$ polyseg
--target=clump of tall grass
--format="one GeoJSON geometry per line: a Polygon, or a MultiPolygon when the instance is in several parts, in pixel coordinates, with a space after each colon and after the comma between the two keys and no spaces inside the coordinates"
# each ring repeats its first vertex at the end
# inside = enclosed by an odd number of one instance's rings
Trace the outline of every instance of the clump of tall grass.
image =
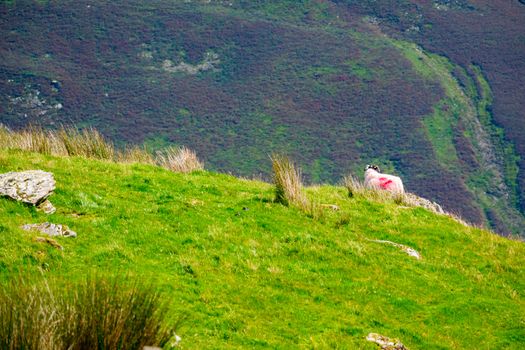
{"type": "Polygon", "coordinates": [[[40,288],[29,285],[22,279],[17,279],[12,281],[6,286],[0,286],[0,349],[51,349],[55,342],[55,329],[57,326],[57,317],[58,315],[51,291],[45,285],[40,288]]]}
{"type": "Polygon", "coordinates": [[[359,196],[363,196],[363,198],[366,194],[367,190],[362,182],[358,180],[355,176],[351,175],[347,175],[349,176],[344,177],[343,181],[344,185],[348,191],[349,198],[350,197],[359,196]]]}
{"type": "Polygon", "coordinates": [[[133,163],[152,164],[152,165],[156,164],[156,160],[152,153],[148,151],[145,147],[141,147],[136,145],[125,148],[123,151],[117,153],[117,161],[121,163],[133,163]]]}
{"type": "Polygon", "coordinates": [[[202,170],[204,169],[203,165],[197,156],[195,152],[185,147],[169,147],[164,150],[157,152],[156,161],[158,165],[167,169],[177,172],[187,173],[198,170],[202,170]]]}
{"type": "Polygon", "coordinates": [[[168,311],[168,306],[160,301],[160,294],[150,286],[115,278],[111,279],[89,278],[77,286],[53,284],[43,281],[37,284],[31,284],[26,280],[20,278],[0,287],[0,348],[5,349],[101,349],[142,349],[145,345],[164,346],[172,336],[164,318],[168,311]]]}
{"type": "Polygon", "coordinates": [[[112,143],[108,142],[95,128],[87,128],[80,131],[78,129],[69,127],[70,128],[61,128],[57,134],[59,139],[63,143],[68,156],[79,156],[87,158],[91,158],[105,160],[115,160],[115,149],[112,143]]]}
{"type": "Polygon", "coordinates": [[[202,163],[193,151],[185,147],[171,147],[157,152],[155,156],[143,147],[133,146],[120,150],[116,149],[112,143],[104,138],[102,134],[92,127],[81,130],[71,127],[63,127],[58,130],[45,130],[41,127],[31,126],[21,131],[13,131],[0,124],[0,148],[18,149],[45,154],[63,156],[76,156],[125,163],[139,163],[157,165],[175,172],[182,172],[186,173],[204,168],[202,163]]]}
{"type": "Polygon", "coordinates": [[[11,131],[6,127],[0,124],[0,147],[7,148],[16,148],[44,154],[51,154],[64,155],[64,149],[54,132],[46,131],[40,127],[34,126],[30,126],[26,129],[22,131],[16,132],[11,131]]]}
{"type": "Polygon", "coordinates": [[[304,191],[302,182],[300,169],[296,168],[293,162],[288,157],[274,153],[271,157],[273,173],[273,180],[275,187],[275,201],[283,204],[287,206],[292,205],[300,209],[312,217],[319,217],[322,213],[321,208],[317,203],[309,199],[304,191]]]}
{"type": "Polygon", "coordinates": [[[9,148],[18,149],[45,154],[64,156],[81,156],[87,158],[91,158],[109,160],[113,160],[115,156],[115,150],[113,145],[109,142],[96,130],[92,128],[88,128],[81,131],[71,127],[65,128],[64,127],[59,130],[45,130],[41,127],[37,126],[30,126],[23,130],[17,131],[12,131],[4,126],[0,126],[0,146],[3,148],[9,148]]]}
{"type": "Polygon", "coordinates": [[[275,201],[287,205],[293,204],[300,207],[305,205],[309,201],[303,191],[303,187],[300,170],[296,168],[292,161],[287,157],[282,155],[274,154],[271,157],[273,173],[273,181],[275,185],[275,201]]]}

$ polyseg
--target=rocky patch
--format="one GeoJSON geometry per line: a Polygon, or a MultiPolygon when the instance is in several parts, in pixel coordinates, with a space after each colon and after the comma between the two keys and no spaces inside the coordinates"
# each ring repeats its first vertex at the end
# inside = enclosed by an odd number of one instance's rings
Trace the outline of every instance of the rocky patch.
{"type": "Polygon", "coordinates": [[[76,237],[77,233],[71,230],[65,225],[49,223],[50,222],[46,222],[38,224],[27,224],[22,226],[22,229],[28,231],[38,231],[42,233],[52,237],[56,236],[71,237],[76,237]]]}
{"type": "Polygon", "coordinates": [[[174,65],[172,61],[168,59],[163,61],[162,65],[162,69],[168,72],[173,73],[180,72],[192,75],[211,70],[212,71],[218,71],[217,67],[220,63],[219,55],[210,51],[205,54],[204,60],[200,63],[195,65],[189,64],[185,62],[181,62],[177,65],[174,65]]]}

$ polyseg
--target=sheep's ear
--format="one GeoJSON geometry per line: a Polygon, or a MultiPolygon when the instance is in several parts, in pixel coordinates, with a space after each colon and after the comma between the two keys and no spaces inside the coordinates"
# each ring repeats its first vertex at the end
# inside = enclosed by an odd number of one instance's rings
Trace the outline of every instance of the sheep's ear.
{"type": "Polygon", "coordinates": [[[371,167],[368,163],[367,165],[366,165],[364,170],[366,171],[367,170],[371,167]]]}

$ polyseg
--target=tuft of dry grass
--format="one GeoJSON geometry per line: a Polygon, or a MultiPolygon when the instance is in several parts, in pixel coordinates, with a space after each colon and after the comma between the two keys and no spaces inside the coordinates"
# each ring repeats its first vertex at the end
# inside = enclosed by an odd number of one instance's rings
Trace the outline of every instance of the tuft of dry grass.
{"type": "Polygon", "coordinates": [[[275,185],[275,201],[287,205],[292,204],[299,207],[304,207],[308,204],[308,200],[303,190],[303,186],[300,172],[289,158],[283,155],[273,154],[271,157],[273,173],[273,181],[275,185]]]}
{"type": "Polygon", "coordinates": [[[195,170],[201,170],[205,168],[193,151],[185,147],[171,147],[157,152],[156,157],[143,147],[131,146],[123,150],[117,150],[111,142],[105,139],[103,135],[94,128],[87,128],[80,131],[72,127],[63,127],[57,131],[44,129],[35,125],[19,131],[13,131],[0,124],[0,148],[17,149],[59,156],[76,156],[125,163],[139,163],[157,165],[175,172],[181,172],[188,173],[195,170]]]}
{"type": "Polygon", "coordinates": [[[56,315],[56,305],[52,294],[47,286],[40,288],[29,285],[22,279],[19,278],[13,281],[7,286],[0,288],[0,348],[5,349],[51,349],[56,342],[54,330],[57,324],[56,315]]]}
{"type": "Polygon", "coordinates": [[[80,131],[74,128],[71,127],[67,128],[61,128],[57,134],[59,139],[63,143],[68,156],[79,156],[87,158],[91,158],[105,160],[115,160],[115,150],[113,145],[109,142],[94,128],[87,128],[80,131]]]}
{"type": "Polygon", "coordinates": [[[162,318],[167,312],[167,305],[160,303],[160,294],[150,286],[115,278],[111,279],[89,278],[79,285],[61,289],[59,285],[50,286],[45,280],[39,284],[31,285],[21,277],[6,286],[0,286],[0,348],[5,349],[94,349],[98,348],[109,349],[141,349],[146,345],[164,346],[170,339],[171,335],[162,318]]]}
{"type": "Polygon", "coordinates": [[[204,166],[198,158],[195,152],[185,147],[169,147],[164,150],[157,152],[156,159],[157,164],[160,166],[175,172],[187,173],[198,170],[203,170],[204,166]]]}
{"type": "Polygon", "coordinates": [[[24,146],[31,151],[49,155],[52,151],[53,148],[51,142],[53,141],[48,137],[48,133],[40,127],[34,126],[29,126],[29,128],[21,134],[18,140],[21,144],[26,143],[24,146]]]}
{"type": "Polygon", "coordinates": [[[347,188],[349,197],[360,196],[364,196],[367,191],[367,190],[362,182],[358,180],[355,176],[351,175],[347,175],[349,176],[344,177],[343,182],[345,187],[347,188]]]}
{"type": "Polygon", "coordinates": [[[45,130],[38,126],[30,126],[23,130],[17,131],[12,131],[4,126],[0,126],[0,147],[5,148],[19,149],[38,153],[63,156],[79,156],[98,159],[111,160],[115,159],[115,150],[113,145],[109,142],[96,130],[92,128],[85,129],[81,131],[71,127],[65,128],[64,127],[57,131],[51,130],[45,130]]]}
{"type": "Polygon", "coordinates": [[[44,154],[53,154],[55,150],[59,150],[61,148],[57,145],[55,145],[56,140],[53,136],[51,132],[46,131],[40,127],[31,125],[25,130],[18,132],[14,132],[3,126],[0,127],[0,146],[6,148],[16,148],[44,154]]]}
{"type": "Polygon", "coordinates": [[[123,151],[117,153],[117,161],[121,163],[136,163],[149,164],[153,165],[157,163],[156,162],[154,157],[151,152],[149,152],[146,148],[135,145],[134,146],[128,147],[123,151]]]}
{"type": "Polygon", "coordinates": [[[303,189],[300,170],[296,168],[292,161],[288,157],[274,153],[271,157],[273,173],[273,180],[275,187],[275,201],[287,205],[293,205],[314,218],[319,218],[322,214],[322,209],[318,203],[310,200],[306,195],[303,189]]]}

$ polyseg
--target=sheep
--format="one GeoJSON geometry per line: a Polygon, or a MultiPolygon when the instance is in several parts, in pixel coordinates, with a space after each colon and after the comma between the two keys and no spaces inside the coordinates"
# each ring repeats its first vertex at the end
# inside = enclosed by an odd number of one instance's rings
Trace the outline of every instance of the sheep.
{"type": "Polygon", "coordinates": [[[380,169],[375,165],[367,165],[365,168],[365,187],[375,189],[386,190],[394,193],[403,194],[404,192],[404,187],[402,181],[399,177],[388,174],[384,174],[380,173],[380,169]]]}

